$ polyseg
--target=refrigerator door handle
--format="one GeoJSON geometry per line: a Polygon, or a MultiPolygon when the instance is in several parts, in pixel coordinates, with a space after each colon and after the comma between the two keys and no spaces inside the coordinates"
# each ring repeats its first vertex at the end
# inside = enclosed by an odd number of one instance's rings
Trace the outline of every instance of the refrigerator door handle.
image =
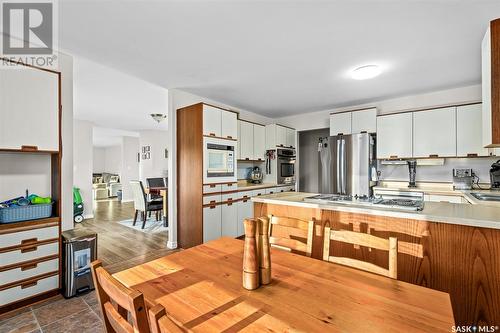
{"type": "Polygon", "coordinates": [[[341,146],[342,148],[341,141],[343,140],[339,139],[341,140],[337,140],[336,163],[336,171],[337,173],[336,178],[337,190],[336,188],[337,193],[341,193],[342,189],[341,178],[341,146]]]}
{"type": "Polygon", "coordinates": [[[343,192],[341,193],[346,194],[347,192],[347,156],[346,145],[346,141],[344,138],[342,141],[343,166],[342,167],[343,172],[342,175],[342,180],[343,192]]]}

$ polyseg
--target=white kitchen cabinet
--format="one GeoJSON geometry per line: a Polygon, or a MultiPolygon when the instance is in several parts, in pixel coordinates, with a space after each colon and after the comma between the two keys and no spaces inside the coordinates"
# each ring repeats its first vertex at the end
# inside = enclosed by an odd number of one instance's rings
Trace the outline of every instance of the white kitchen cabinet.
{"type": "Polygon", "coordinates": [[[345,112],[341,113],[336,113],[330,114],[330,134],[331,136],[335,136],[339,134],[343,134],[346,135],[351,134],[351,120],[352,112],[345,112]]]}
{"type": "Polygon", "coordinates": [[[412,157],[412,113],[402,113],[400,114],[395,114],[377,117],[377,158],[381,159],[398,158],[405,158],[412,157]]]}
{"type": "Polygon", "coordinates": [[[272,194],[277,193],[279,192],[277,187],[274,187],[270,188],[266,188],[265,190],[265,194],[272,194]]]}
{"type": "Polygon", "coordinates": [[[237,203],[230,202],[221,205],[221,235],[229,237],[238,237],[238,208],[237,203]]]}
{"type": "Polygon", "coordinates": [[[203,207],[203,242],[208,242],[208,241],[220,238],[222,234],[221,219],[222,218],[221,213],[221,205],[214,205],[212,206],[203,207]]]}
{"type": "Polygon", "coordinates": [[[488,156],[488,149],[482,147],[482,104],[476,104],[472,105],[462,106],[457,107],[456,112],[457,136],[457,156],[461,157],[465,157],[476,154],[478,156],[488,156]]]}
{"type": "Polygon", "coordinates": [[[266,135],[265,126],[254,124],[253,127],[253,158],[256,160],[265,160],[266,148],[266,135]]]}
{"type": "Polygon", "coordinates": [[[265,135],[266,145],[266,149],[276,149],[276,147],[286,147],[295,146],[295,130],[279,125],[275,124],[266,125],[266,131],[265,135]],[[293,134],[293,139],[291,138],[293,134]]]}
{"type": "Polygon", "coordinates": [[[58,78],[55,74],[26,67],[22,69],[0,70],[0,148],[9,149],[20,149],[24,146],[36,146],[40,150],[59,151],[59,118],[58,78]]]}
{"type": "Polygon", "coordinates": [[[222,110],[218,108],[207,105],[203,105],[203,135],[222,137],[222,110]]]}
{"type": "Polygon", "coordinates": [[[287,146],[287,128],[283,127],[284,126],[277,125],[276,128],[276,145],[282,147],[287,146]]]}
{"type": "Polygon", "coordinates": [[[352,126],[351,133],[355,134],[356,133],[366,132],[369,133],[377,133],[377,127],[376,125],[377,109],[375,108],[365,110],[355,111],[352,112],[352,126]]]}
{"type": "Polygon", "coordinates": [[[238,123],[240,131],[239,132],[239,151],[240,159],[245,159],[252,160],[254,157],[254,129],[253,124],[245,121],[239,121],[238,123]]]}
{"type": "Polygon", "coordinates": [[[295,138],[296,134],[295,130],[294,130],[290,128],[286,128],[286,146],[289,147],[294,148],[296,147],[295,138]]]}
{"type": "Polygon", "coordinates": [[[221,136],[222,138],[233,139],[237,139],[238,137],[238,126],[237,113],[229,111],[226,111],[222,110],[221,113],[221,136]]]}
{"type": "Polygon", "coordinates": [[[456,107],[445,108],[416,112],[413,113],[413,157],[455,157],[457,152],[456,129],[456,107]]]}
{"type": "Polygon", "coordinates": [[[237,236],[245,235],[244,234],[244,220],[248,218],[252,218],[254,214],[253,211],[253,202],[249,199],[245,199],[243,200],[238,202],[238,215],[237,222],[238,220],[237,231],[237,236]]]}

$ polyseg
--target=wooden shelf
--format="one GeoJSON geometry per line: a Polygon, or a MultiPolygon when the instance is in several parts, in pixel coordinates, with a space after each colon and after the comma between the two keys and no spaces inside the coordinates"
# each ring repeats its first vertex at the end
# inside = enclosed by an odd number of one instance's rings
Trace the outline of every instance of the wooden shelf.
{"type": "Polygon", "coordinates": [[[0,234],[3,234],[17,232],[27,230],[42,228],[50,226],[54,226],[59,225],[61,218],[57,216],[58,217],[52,217],[40,219],[24,221],[17,222],[11,223],[5,223],[0,224],[0,234]]]}
{"type": "Polygon", "coordinates": [[[51,155],[55,154],[59,154],[59,151],[45,150],[32,150],[14,149],[10,149],[0,148],[0,153],[14,153],[33,154],[47,154],[51,155]]]}

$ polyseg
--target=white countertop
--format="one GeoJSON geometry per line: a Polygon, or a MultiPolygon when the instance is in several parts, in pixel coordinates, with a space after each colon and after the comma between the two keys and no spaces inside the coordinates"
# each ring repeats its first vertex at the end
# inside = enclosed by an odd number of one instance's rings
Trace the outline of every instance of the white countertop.
{"type": "Polygon", "coordinates": [[[335,203],[321,204],[304,202],[304,198],[315,195],[314,193],[294,192],[285,192],[281,193],[271,194],[252,198],[252,202],[281,205],[286,205],[299,207],[341,211],[374,215],[388,216],[398,218],[403,218],[461,225],[487,228],[500,229],[500,207],[496,207],[480,205],[459,204],[438,202],[425,202],[424,211],[408,211],[356,205],[337,204],[335,203]]]}

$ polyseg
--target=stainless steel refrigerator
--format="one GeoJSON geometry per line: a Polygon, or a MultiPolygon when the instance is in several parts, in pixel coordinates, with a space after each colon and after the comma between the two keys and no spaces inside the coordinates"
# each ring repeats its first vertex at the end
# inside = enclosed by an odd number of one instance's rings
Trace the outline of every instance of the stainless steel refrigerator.
{"type": "Polygon", "coordinates": [[[366,196],[372,196],[372,187],[376,185],[377,176],[376,171],[376,138],[374,134],[362,133],[360,134],[342,135],[320,138],[318,145],[319,165],[319,192],[323,194],[334,194],[366,196]]]}

